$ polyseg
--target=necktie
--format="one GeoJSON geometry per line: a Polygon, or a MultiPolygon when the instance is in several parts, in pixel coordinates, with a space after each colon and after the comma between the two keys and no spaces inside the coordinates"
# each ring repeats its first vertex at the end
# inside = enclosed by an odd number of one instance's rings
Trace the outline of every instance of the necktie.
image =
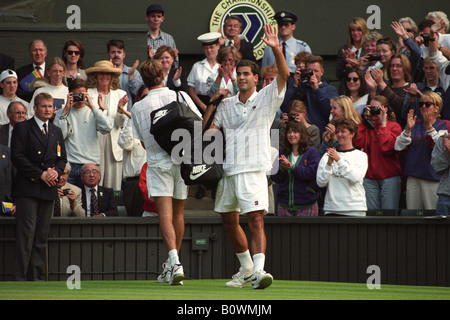
{"type": "Polygon", "coordinates": [[[93,187],[91,190],[90,188],[91,194],[91,216],[94,216],[99,213],[98,210],[98,202],[96,194],[96,191],[93,187]]]}
{"type": "Polygon", "coordinates": [[[42,129],[43,134],[47,135],[47,125],[45,122],[43,125],[43,131],[42,129]]]}
{"type": "Polygon", "coordinates": [[[228,46],[229,45],[230,46],[234,46],[234,44],[233,40],[229,40],[228,46]]]}
{"type": "Polygon", "coordinates": [[[282,51],[285,58],[286,58],[286,43],[284,42],[282,42],[282,51]]]}
{"type": "Polygon", "coordinates": [[[55,201],[54,208],[54,212],[53,216],[56,217],[60,217],[61,215],[61,207],[60,198],[58,197],[59,198],[55,201]]]}

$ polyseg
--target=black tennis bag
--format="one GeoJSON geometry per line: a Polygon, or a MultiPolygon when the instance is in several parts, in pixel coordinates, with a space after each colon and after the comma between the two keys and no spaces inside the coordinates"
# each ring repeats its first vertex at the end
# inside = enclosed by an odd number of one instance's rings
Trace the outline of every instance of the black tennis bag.
{"type": "MultiPolygon", "coordinates": [[[[177,93],[177,100],[167,105],[151,112],[151,128],[150,132],[162,149],[172,156],[172,151],[176,146],[178,154],[174,155],[183,160],[180,164],[180,173],[186,185],[195,185],[202,184],[208,189],[216,188],[218,182],[222,177],[223,169],[222,171],[223,151],[215,154],[213,143],[219,143],[218,139],[213,138],[209,141],[204,141],[203,137],[205,130],[196,133],[194,129],[196,120],[201,123],[202,119],[184,103],[179,101],[178,92],[177,93]],[[177,129],[185,129],[189,132],[191,139],[180,151],[179,144],[182,143],[178,140],[172,141],[172,133],[177,129]],[[220,161],[210,161],[210,156],[220,158],[220,161]],[[205,150],[207,150],[209,157],[204,158],[205,150]],[[209,153],[211,146],[213,151],[209,153]],[[202,157],[196,157],[199,153],[202,157]]],[[[208,129],[212,122],[214,116],[215,110],[214,111],[205,127],[208,129]]],[[[221,101],[220,100],[215,101],[216,105],[221,101]]],[[[222,134],[220,131],[214,134],[222,134]]],[[[222,148],[222,144],[218,147],[222,148]]]]}

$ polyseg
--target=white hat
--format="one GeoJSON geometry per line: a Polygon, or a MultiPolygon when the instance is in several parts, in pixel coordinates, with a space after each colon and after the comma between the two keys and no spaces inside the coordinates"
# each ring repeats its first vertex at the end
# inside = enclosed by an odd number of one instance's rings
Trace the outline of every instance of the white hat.
{"type": "Polygon", "coordinates": [[[204,44],[212,44],[218,42],[218,41],[221,36],[221,34],[217,32],[211,32],[203,34],[196,39],[200,41],[204,44]]]}
{"type": "Polygon", "coordinates": [[[7,78],[9,77],[13,77],[17,79],[18,79],[16,72],[10,69],[7,69],[3,71],[0,75],[0,82],[1,82],[7,78]]]}

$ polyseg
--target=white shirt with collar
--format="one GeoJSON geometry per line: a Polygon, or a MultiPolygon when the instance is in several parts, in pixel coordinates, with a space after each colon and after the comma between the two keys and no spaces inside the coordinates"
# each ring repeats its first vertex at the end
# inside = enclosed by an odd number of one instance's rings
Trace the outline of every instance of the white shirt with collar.
{"type": "Polygon", "coordinates": [[[45,132],[43,131],[44,129],[43,124],[45,123],[46,125],[46,130],[48,134],[48,125],[49,121],[48,120],[45,122],[36,117],[37,116],[32,117],[34,118],[39,127],[41,132],[45,132]]]}

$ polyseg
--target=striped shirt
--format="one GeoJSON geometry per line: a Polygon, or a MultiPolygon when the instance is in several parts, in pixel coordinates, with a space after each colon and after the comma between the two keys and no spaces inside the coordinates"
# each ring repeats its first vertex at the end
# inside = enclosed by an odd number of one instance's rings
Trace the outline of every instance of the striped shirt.
{"type": "MultiPolygon", "coordinates": [[[[152,37],[149,32],[148,34],[147,32],[147,45],[150,45],[153,50],[154,53],[156,53],[157,49],[162,46],[165,45],[170,47],[174,49],[176,49],[176,44],[174,38],[169,34],[162,31],[161,30],[159,34],[156,38],[152,38],[152,37]]],[[[179,60],[177,55],[175,63],[175,66],[178,67],[178,62],[179,60]]]]}

